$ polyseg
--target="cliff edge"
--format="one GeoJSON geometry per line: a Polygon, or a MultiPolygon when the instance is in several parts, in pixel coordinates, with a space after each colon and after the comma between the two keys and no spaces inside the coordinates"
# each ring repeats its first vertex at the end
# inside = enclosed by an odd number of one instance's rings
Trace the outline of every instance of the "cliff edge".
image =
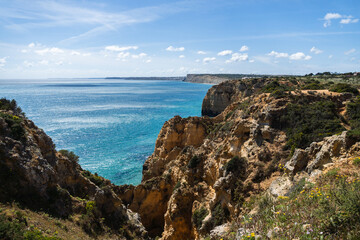
{"type": "MultiPolygon", "coordinates": [[[[286,196],[297,183],[300,178],[309,179],[334,163],[343,159],[360,154],[357,131],[348,108],[357,101],[356,94],[347,92],[341,93],[328,90],[307,90],[307,83],[284,78],[278,79],[259,78],[224,82],[210,89],[204,100],[203,109],[203,117],[195,117],[183,118],[176,116],[165,123],[157,139],[154,152],[146,161],[143,167],[143,179],[139,186],[120,186],[117,193],[132,211],[139,213],[145,227],[149,232],[150,236],[162,239],[218,239],[235,230],[238,240],[251,234],[245,227],[245,232],[240,232],[242,218],[248,214],[246,206],[252,197],[268,191],[273,197],[286,196]],[[236,223],[237,229],[229,229],[236,223]]],[[[266,233],[261,232],[259,236],[266,237],[266,233]]],[[[257,209],[251,209],[255,214],[257,209]]]]}

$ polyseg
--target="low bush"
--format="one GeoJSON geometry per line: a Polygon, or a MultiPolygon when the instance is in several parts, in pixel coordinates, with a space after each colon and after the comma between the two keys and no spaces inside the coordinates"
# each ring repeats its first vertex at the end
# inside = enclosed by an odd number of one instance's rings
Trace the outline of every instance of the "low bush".
{"type": "Polygon", "coordinates": [[[222,207],[220,202],[214,206],[214,207],[211,212],[212,213],[211,222],[213,227],[219,226],[220,225],[228,221],[230,213],[229,212],[227,208],[224,208],[222,207]]]}
{"type": "Polygon", "coordinates": [[[198,165],[201,161],[201,159],[196,155],[194,155],[190,160],[187,166],[189,167],[187,168],[192,168],[190,169],[197,167],[198,165]]]}
{"type": "Polygon", "coordinates": [[[105,179],[99,176],[98,175],[97,173],[93,174],[90,171],[86,170],[82,172],[82,175],[87,178],[92,182],[99,187],[104,187],[106,185],[105,180],[105,179]]]}
{"type": "Polygon", "coordinates": [[[225,169],[226,173],[230,173],[230,172],[237,176],[244,176],[246,172],[247,165],[247,161],[246,159],[242,157],[234,156],[230,161],[229,160],[225,166],[225,169]]]}
{"type": "Polygon", "coordinates": [[[202,222],[209,213],[207,209],[205,207],[201,207],[201,208],[194,211],[192,218],[193,223],[198,229],[202,226],[202,222]]]}
{"type": "Polygon", "coordinates": [[[17,140],[21,140],[23,137],[25,133],[25,130],[22,124],[23,119],[15,115],[5,113],[1,113],[0,111],[0,118],[3,118],[8,125],[10,129],[12,136],[17,140]]]}
{"type": "Polygon", "coordinates": [[[62,149],[63,150],[59,150],[59,154],[60,153],[64,156],[68,158],[68,159],[72,161],[77,162],[79,161],[79,156],[78,156],[72,151],[70,151],[62,149]]]}
{"type": "Polygon", "coordinates": [[[286,109],[286,113],[281,117],[277,123],[280,128],[286,130],[288,140],[287,143],[287,148],[292,150],[292,152],[297,148],[307,148],[312,142],[321,141],[325,136],[330,136],[345,130],[345,129],[341,124],[341,120],[337,113],[335,104],[329,100],[319,101],[310,103],[302,102],[289,104],[286,109]]]}
{"type": "Polygon", "coordinates": [[[344,93],[352,93],[356,95],[360,94],[359,93],[359,91],[355,88],[349,84],[343,83],[338,83],[334,85],[329,89],[329,90],[333,92],[344,93]]]}

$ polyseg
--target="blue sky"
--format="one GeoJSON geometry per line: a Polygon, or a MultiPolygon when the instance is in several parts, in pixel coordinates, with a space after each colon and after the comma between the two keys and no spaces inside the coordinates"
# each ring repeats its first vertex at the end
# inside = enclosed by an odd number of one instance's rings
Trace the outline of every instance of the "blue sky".
{"type": "Polygon", "coordinates": [[[141,0],[68,1],[44,0],[40,1],[16,0],[0,0],[0,78],[104,77],[109,76],[182,76],[188,73],[238,73],[271,74],[301,74],[326,71],[337,72],[360,71],[360,1],[356,0],[195,0],[183,1],[141,0]]]}

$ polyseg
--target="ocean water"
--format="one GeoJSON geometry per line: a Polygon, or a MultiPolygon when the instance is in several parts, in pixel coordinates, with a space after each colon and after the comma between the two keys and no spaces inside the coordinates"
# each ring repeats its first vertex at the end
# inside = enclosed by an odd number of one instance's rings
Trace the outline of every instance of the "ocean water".
{"type": "Polygon", "coordinates": [[[157,136],[164,122],[176,115],[183,117],[194,116],[200,116],[202,101],[210,85],[189,83],[179,81],[102,79],[52,79],[48,80],[0,80],[0,96],[16,100],[28,118],[34,121],[37,126],[43,129],[53,140],[56,145],[57,150],[64,149],[74,151],[80,158],[79,162],[83,168],[111,180],[114,184],[139,184],[142,176],[142,166],[147,157],[152,154],[157,136]]]}

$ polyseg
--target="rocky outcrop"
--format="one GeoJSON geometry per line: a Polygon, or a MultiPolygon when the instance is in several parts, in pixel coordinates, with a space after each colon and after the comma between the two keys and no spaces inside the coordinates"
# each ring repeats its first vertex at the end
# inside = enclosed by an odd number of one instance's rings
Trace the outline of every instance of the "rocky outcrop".
{"type": "Polygon", "coordinates": [[[40,129],[35,126],[33,122],[21,115],[17,114],[11,110],[0,112],[0,200],[3,202],[11,202],[15,200],[32,209],[37,210],[41,209],[57,217],[66,218],[73,214],[85,214],[89,211],[88,204],[91,204],[91,211],[95,211],[94,215],[99,219],[103,218],[106,225],[112,229],[117,230],[124,227],[130,231],[139,239],[147,239],[147,233],[135,215],[124,206],[122,200],[117,196],[113,190],[113,185],[108,181],[99,177],[103,181],[102,188],[98,186],[85,176],[84,172],[76,161],[65,156],[57,152],[51,139],[40,129]]]}
{"type": "Polygon", "coordinates": [[[326,137],[323,141],[317,142],[312,143],[309,147],[304,150],[302,149],[296,149],[291,159],[285,164],[285,168],[293,175],[299,172],[304,170],[310,173],[316,169],[322,169],[325,164],[330,163],[336,158],[348,150],[349,142],[352,140],[347,137],[347,133],[345,130],[342,134],[329,137],[326,137]]]}
{"type": "Polygon", "coordinates": [[[266,81],[263,79],[253,79],[249,80],[239,80],[227,81],[213,87],[209,89],[203,101],[202,108],[202,116],[208,116],[212,117],[217,115],[224,111],[226,107],[242,98],[250,96],[259,91],[266,81]]]}
{"type": "Polygon", "coordinates": [[[307,149],[296,149],[291,160],[287,162],[291,151],[287,145],[287,126],[282,117],[286,114],[288,105],[292,103],[310,103],[323,100],[332,101],[337,109],[343,109],[344,103],[350,97],[339,94],[331,94],[299,92],[290,92],[281,97],[275,97],[268,93],[262,93],[262,88],[272,80],[267,79],[248,79],[246,80],[228,81],[212,87],[207,94],[203,103],[203,117],[195,117],[183,118],[176,116],[165,123],[158,136],[153,154],[147,159],[143,167],[143,180],[138,186],[122,186],[117,193],[130,208],[139,214],[145,227],[152,237],[160,236],[162,240],[191,239],[200,239],[210,234],[215,238],[227,223],[237,218],[243,211],[242,205],[251,195],[268,190],[271,195],[279,197],[290,193],[295,183],[304,177],[311,179],[316,177],[318,173],[326,164],[339,157],[352,145],[347,141],[346,133],[326,138],[321,142],[312,144],[307,149]]]}

